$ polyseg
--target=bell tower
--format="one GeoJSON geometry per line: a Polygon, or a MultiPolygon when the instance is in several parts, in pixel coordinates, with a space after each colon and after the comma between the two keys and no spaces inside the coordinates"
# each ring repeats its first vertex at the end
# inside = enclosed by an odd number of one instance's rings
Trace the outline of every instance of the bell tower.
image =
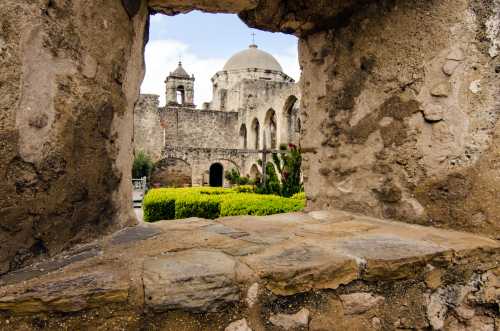
{"type": "Polygon", "coordinates": [[[178,67],[172,72],[168,76],[165,81],[166,87],[166,106],[174,106],[195,107],[194,102],[194,82],[195,80],[194,75],[189,76],[189,75],[182,66],[182,62],[179,62],[178,67]]]}

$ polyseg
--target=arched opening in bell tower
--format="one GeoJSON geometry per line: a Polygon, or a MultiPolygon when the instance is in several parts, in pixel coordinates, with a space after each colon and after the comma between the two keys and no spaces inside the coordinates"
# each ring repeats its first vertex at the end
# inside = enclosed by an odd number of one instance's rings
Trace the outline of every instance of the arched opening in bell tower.
{"type": "Polygon", "coordinates": [[[177,103],[181,105],[185,104],[185,91],[184,86],[181,85],[177,87],[176,92],[176,97],[177,103]]]}

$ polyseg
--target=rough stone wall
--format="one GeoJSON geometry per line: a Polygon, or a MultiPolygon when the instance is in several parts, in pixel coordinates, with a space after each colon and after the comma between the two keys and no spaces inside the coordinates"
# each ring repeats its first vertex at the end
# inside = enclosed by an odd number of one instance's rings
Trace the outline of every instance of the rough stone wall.
{"type": "Polygon", "coordinates": [[[499,2],[494,0],[462,1],[385,1],[360,6],[338,17],[337,25],[327,31],[309,34],[300,41],[300,55],[303,72],[302,106],[308,110],[303,113],[303,147],[316,148],[316,152],[305,156],[305,177],[310,209],[326,208],[340,208],[374,216],[483,233],[498,237],[500,230],[500,140],[498,118],[500,114],[500,59],[498,55],[499,2]]]}
{"type": "Polygon", "coordinates": [[[143,51],[144,29],[147,21],[145,4],[133,8],[135,16],[130,17],[120,1],[83,1],[79,0],[31,1],[3,0],[0,9],[0,155],[0,274],[18,268],[36,258],[56,253],[80,241],[95,237],[103,232],[136,222],[130,207],[131,196],[130,175],[132,128],[132,111],[143,72],[143,51]]]}
{"type": "Polygon", "coordinates": [[[189,147],[212,148],[235,148],[238,142],[238,113],[232,112],[211,111],[185,108],[171,107],[167,107],[161,110],[161,118],[162,124],[165,130],[165,145],[173,147],[189,147]]]}
{"type": "Polygon", "coordinates": [[[134,108],[134,137],[134,151],[144,151],[155,161],[160,159],[164,144],[164,130],[161,124],[158,105],[159,105],[159,96],[155,95],[145,95],[141,94],[134,108]]]}
{"type": "MultiPolygon", "coordinates": [[[[242,175],[249,174],[252,165],[257,164],[257,160],[261,158],[260,154],[249,152],[244,152],[238,149],[216,148],[177,147],[166,147],[162,155],[162,160],[158,163],[170,162],[167,160],[177,160],[191,166],[191,186],[205,186],[209,184],[209,169],[212,164],[219,163],[223,166],[224,172],[234,168],[238,169],[242,175]]],[[[230,185],[224,178],[224,186],[230,185]]]]}

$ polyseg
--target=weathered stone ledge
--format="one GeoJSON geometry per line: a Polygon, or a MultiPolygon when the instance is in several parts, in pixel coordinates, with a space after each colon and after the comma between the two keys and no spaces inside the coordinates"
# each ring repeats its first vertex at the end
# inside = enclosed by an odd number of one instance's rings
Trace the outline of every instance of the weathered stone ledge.
{"type": "Polygon", "coordinates": [[[392,325],[402,318],[397,313],[397,302],[410,299],[421,312],[412,311],[410,325],[415,326],[419,317],[425,319],[419,323],[437,328],[455,315],[446,312],[464,305],[487,316],[500,301],[499,270],[500,243],[480,236],[375,219],[337,211],[277,215],[265,217],[229,217],[216,220],[192,219],[160,222],[125,229],[98,242],[75,248],[63,256],[0,277],[0,328],[6,329],[13,321],[30,324],[36,316],[51,316],[49,324],[56,320],[68,327],[89,314],[101,311],[90,323],[103,323],[102,318],[111,318],[122,327],[132,329],[144,314],[151,316],[166,314],[170,317],[161,322],[164,330],[176,330],[164,325],[174,317],[173,312],[198,315],[223,314],[217,321],[197,322],[201,329],[224,329],[236,316],[245,319],[253,330],[266,330],[270,321],[262,322],[262,316],[295,312],[307,306],[312,325],[326,325],[336,319],[370,322],[376,317],[382,325],[392,325]],[[292,312],[282,308],[277,302],[301,302],[292,312]],[[486,293],[474,302],[463,293],[468,289],[470,293],[486,293]],[[344,314],[339,315],[336,303],[343,307],[344,314]],[[464,294],[460,300],[449,292],[464,294]],[[450,296],[459,301],[450,303],[450,296]]]}

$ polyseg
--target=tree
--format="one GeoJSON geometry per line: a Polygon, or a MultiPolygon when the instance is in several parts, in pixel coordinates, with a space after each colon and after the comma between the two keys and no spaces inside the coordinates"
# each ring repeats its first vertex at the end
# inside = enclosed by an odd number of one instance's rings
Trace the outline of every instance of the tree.
{"type": "Polygon", "coordinates": [[[150,156],[143,151],[139,151],[135,154],[134,158],[132,170],[132,177],[135,178],[150,177],[154,167],[154,164],[150,156]]]}

